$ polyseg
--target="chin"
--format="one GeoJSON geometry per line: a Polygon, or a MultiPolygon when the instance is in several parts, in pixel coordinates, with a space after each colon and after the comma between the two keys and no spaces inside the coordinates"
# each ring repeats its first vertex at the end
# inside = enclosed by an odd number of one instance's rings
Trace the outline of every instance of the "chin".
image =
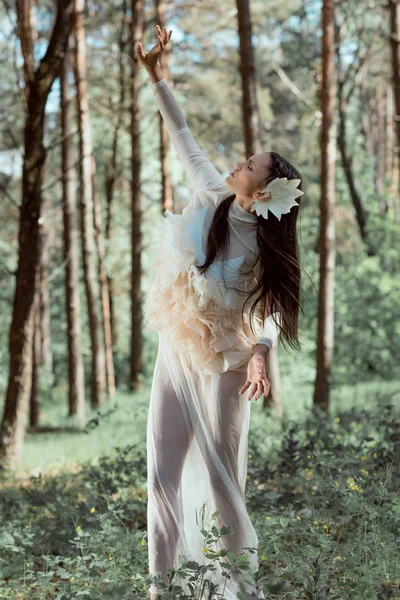
{"type": "Polygon", "coordinates": [[[232,189],[231,180],[232,178],[229,174],[224,180],[225,183],[228,188],[232,189]]]}

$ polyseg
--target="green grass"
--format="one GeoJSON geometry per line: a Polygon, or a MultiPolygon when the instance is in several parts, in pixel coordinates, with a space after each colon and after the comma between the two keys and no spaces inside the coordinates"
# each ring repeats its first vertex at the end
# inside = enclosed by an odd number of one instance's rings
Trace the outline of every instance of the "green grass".
{"type": "MultiPolygon", "coordinates": [[[[384,598],[400,598],[400,552],[398,547],[400,516],[399,483],[400,443],[399,382],[367,384],[333,390],[330,416],[311,409],[311,387],[305,377],[297,382],[288,376],[283,378],[284,417],[281,421],[268,410],[263,414],[261,401],[252,404],[249,444],[248,482],[246,492],[247,506],[259,538],[259,572],[249,579],[262,585],[266,598],[320,600],[380,600],[384,598]]],[[[22,468],[17,478],[2,479],[0,499],[0,597],[21,600],[64,600],[76,598],[132,600],[148,598],[146,511],[146,425],[150,385],[148,380],[140,392],[133,394],[118,394],[115,402],[102,408],[98,424],[86,434],[31,434],[27,436],[22,468]]],[[[222,560],[232,569],[246,572],[246,557],[216,552],[216,543],[222,532],[210,527],[205,535],[206,564],[222,560]]],[[[57,417],[60,404],[49,398],[43,404],[42,424],[67,425],[70,419],[57,417]]],[[[185,568],[197,584],[207,579],[207,573],[200,574],[200,566],[189,563],[185,568]]],[[[179,577],[184,571],[183,565],[171,582],[176,586],[170,598],[183,598],[179,577]]]]}
{"type": "MultiPolygon", "coordinates": [[[[86,433],[30,433],[26,435],[24,452],[21,464],[21,473],[35,474],[41,471],[57,471],[61,469],[75,468],[77,464],[86,461],[96,461],[104,454],[109,454],[117,447],[137,443],[141,445],[145,444],[149,389],[147,384],[142,391],[132,394],[118,392],[114,401],[106,401],[104,406],[97,410],[87,409],[86,422],[92,421],[98,417],[98,424],[86,433]]],[[[67,417],[60,419],[57,414],[57,399],[42,410],[40,421],[41,425],[66,426],[73,424],[74,420],[67,417]]]]}

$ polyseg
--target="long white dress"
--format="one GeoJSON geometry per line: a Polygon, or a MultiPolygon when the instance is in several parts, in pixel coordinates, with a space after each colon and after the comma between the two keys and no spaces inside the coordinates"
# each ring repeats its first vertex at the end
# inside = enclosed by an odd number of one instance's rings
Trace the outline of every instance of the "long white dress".
{"type": "MultiPolygon", "coordinates": [[[[248,324],[248,311],[252,302],[247,303],[246,322],[242,324],[241,309],[247,293],[257,281],[256,215],[245,210],[234,200],[229,209],[229,248],[227,261],[215,261],[202,276],[195,265],[204,263],[207,235],[215,210],[220,202],[232,193],[221,176],[196,144],[167,80],[163,79],[151,86],[156,102],[168,129],[170,139],[193,184],[192,199],[180,215],[167,210],[161,218],[155,237],[154,274],[145,299],[145,327],[158,331],[159,343],[152,384],[147,426],[148,528],[149,574],[160,572],[167,582],[167,568],[180,565],[184,556],[203,564],[209,563],[202,528],[231,526],[235,533],[223,537],[211,550],[226,548],[238,555],[249,547],[257,550],[258,538],[247,512],[244,496],[247,472],[248,434],[251,402],[238,391],[246,380],[247,365],[254,343],[264,343],[270,348],[278,336],[279,312],[264,321],[257,317],[254,323],[256,335],[252,334],[248,324]],[[209,517],[219,510],[218,519],[211,521],[209,517]]],[[[205,575],[222,592],[226,581],[224,596],[227,600],[237,600],[239,576],[226,580],[219,565],[216,570],[205,575]]],[[[258,554],[247,552],[252,573],[258,569],[258,554]]],[[[161,588],[152,584],[150,593],[161,593],[161,588]]],[[[180,582],[185,592],[190,592],[183,578],[180,582]]],[[[260,590],[257,597],[265,598],[260,590]]]]}

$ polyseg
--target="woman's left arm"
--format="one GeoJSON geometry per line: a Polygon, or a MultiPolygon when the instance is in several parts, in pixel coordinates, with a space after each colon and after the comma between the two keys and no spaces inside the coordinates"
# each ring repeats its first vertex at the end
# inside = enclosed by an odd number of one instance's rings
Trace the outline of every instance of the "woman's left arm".
{"type": "Polygon", "coordinates": [[[280,327],[275,323],[275,319],[280,325],[281,321],[281,312],[276,312],[271,315],[265,319],[263,329],[257,337],[256,340],[256,344],[265,344],[269,350],[277,340],[279,336],[280,331],[280,327]]]}
{"type": "MultiPolygon", "coordinates": [[[[263,331],[256,337],[256,343],[253,347],[252,351],[252,355],[249,360],[247,370],[247,380],[240,390],[240,394],[244,393],[250,386],[248,399],[251,400],[254,394],[256,394],[254,398],[257,401],[261,395],[268,396],[270,385],[267,377],[265,364],[266,354],[278,338],[280,329],[275,322],[271,314],[265,321],[263,331]]],[[[277,312],[273,314],[278,322],[281,322],[281,314],[277,312]]]]}
{"type": "Polygon", "coordinates": [[[263,344],[258,344],[253,347],[253,353],[249,360],[247,368],[247,379],[245,383],[238,392],[242,394],[250,387],[248,399],[250,401],[255,393],[254,401],[257,401],[261,395],[268,396],[270,385],[266,372],[266,355],[268,351],[268,347],[263,344]]]}

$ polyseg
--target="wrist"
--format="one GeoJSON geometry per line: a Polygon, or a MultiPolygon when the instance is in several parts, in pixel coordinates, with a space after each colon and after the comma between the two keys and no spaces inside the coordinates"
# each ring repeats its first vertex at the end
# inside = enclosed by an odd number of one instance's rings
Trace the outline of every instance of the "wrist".
{"type": "Polygon", "coordinates": [[[164,75],[162,71],[161,67],[159,63],[158,63],[153,67],[146,67],[146,70],[152,82],[152,83],[156,83],[163,79],[164,79],[164,75]]]}
{"type": "Polygon", "coordinates": [[[263,356],[267,356],[266,355],[269,350],[269,347],[265,344],[260,344],[255,344],[252,349],[252,354],[262,354],[263,356]]]}

